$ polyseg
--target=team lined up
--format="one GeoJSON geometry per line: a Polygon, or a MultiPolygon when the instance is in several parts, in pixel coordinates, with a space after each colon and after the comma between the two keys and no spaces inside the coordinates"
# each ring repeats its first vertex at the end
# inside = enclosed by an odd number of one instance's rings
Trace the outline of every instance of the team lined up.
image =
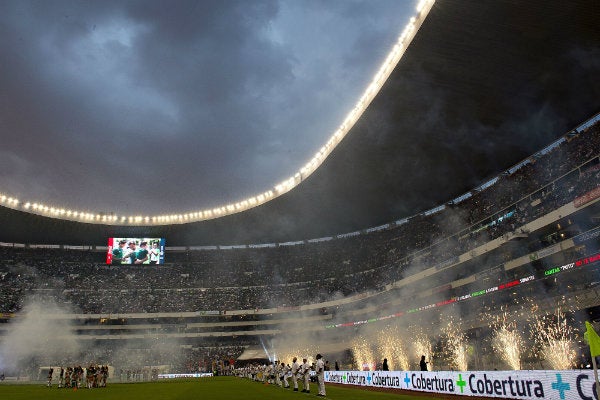
{"type": "Polygon", "coordinates": [[[236,369],[236,375],[267,384],[274,384],[288,389],[293,387],[293,391],[299,391],[299,381],[303,385],[302,393],[310,393],[310,385],[311,377],[314,376],[318,386],[318,396],[324,397],[326,394],[324,379],[325,364],[321,354],[317,354],[315,363],[309,364],[307,359],[303,358],[302,363],[299,363],[297,357],[294,357],[291,365],[281,361],[266,365],[253,364],[246,367],[236,369]],[[292,382],[289,382],[290,378],[292,382]]]}
{"type": "MultiPolygon", "coordinates": [[[[65,368],[61,367],[60,370],[59,381],[57,387],[60,388],[70,388],[77,389],[83,387],[85,385],[88,389],[95,388],[106,387],[107,381],[109,375],[108,366],[91,365],[85,369],[80,366],[70,367],[65,368]]],[[[54,374],[54,368],[51,367],[48,372],[47,387],[51,387],[54,374]]]]}

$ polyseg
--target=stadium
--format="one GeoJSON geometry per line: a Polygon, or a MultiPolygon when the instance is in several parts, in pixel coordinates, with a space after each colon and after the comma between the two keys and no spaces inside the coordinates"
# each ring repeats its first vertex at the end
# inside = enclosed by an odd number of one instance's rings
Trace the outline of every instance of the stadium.
{"type": "Polygon", "coordinates": [[[542,2],[423,0],[409,27],[374,80],[381,89],[367,91],[323,149],[294,176],[256,196],[209,209],[156,216],[136,216],[68,210],[15,198],[8,187],[0,187],[0,372],[8,380],[44,381],[49,369],[94,363],[109,366],[112,382],[141,382],[175,374],[233,375],[235,369],[306,357],[311,363],[319,352],[330,365],[327,382],[343,383],[350,377],[368,377],[369,382],[356,385],[395,387],[394,380],[380,373],[385,358],[392,371],[420,371],[419,360],[424,354],[430,371],[447,376],[453,390],[440,384],[437,390],[413,377],[411,390],[455,394],[457,372],[470,373],[471,395],[506,398],[564,398],[562,391],[547,388],[569,378],[574,398],[593,398],[590,389],[579,384],[587,379],[592,359],[584,338],[585,322],[600,322],[600,48],[599,7],[596,1],[542,2]],[[487,389],[495,371],[539,383],[542,393],[487,389]],[[115,251],[121,242],[139,249],[131,258],[115,251]],[[414,148],[425,149],[428,156],[414,159],[414,148]],[[157,259],[150,258],[152,247],[158,248],[157,259]],[[139,248],[150,248],[141,259],[139,248]],[[409,171],[401,181],[399,171],[409,171]]]}

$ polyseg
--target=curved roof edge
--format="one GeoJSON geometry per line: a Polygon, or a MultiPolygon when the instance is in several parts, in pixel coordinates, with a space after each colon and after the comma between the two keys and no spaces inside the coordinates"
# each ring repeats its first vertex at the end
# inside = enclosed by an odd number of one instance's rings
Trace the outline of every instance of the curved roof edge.
{"type": "Polygon", "coordinates": [[[420,0],[416,8],[416,15],[412,16],[372,80],[354,107],[347,115],[342,123],[329,139],[312,158],[312,159],[293,175],[265,192],[234,203],[202,210],[153,216],[126,216],[113,212],[109,213],[73,210],[62,207],[27,201],[22,201],[13,196],[0,193],[0,205],[25,212],[64,220],[104,225],[127,226],[161,226],[177,224],[184,224],[220,218],[230,215],[240,213],[264,204],[294,189],[319,168],[337,146],[354,126],[377,95],[399,62],[432,8],[436,0],[420,0]]]}

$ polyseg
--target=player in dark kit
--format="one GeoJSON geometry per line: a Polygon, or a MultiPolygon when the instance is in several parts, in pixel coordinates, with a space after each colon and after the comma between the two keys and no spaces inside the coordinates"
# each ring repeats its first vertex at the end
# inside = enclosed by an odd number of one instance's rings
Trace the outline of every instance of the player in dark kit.
{"type": "Polygon", "coordinates": [[[53,371],[54,371],[52,367],[49,369],[48,376],[47,387],[51,387],[53,375],[53,371]]]}
{"type": "Polygon", "coordinates": [[[95,373],[96,371],[94,365],[90,365],[86,370],[86,378],[87,388],[90,389],[94,387],[95,373]]]}
{"type": "Polygon", "coordinates": [[[124,248],[126,244],[126,240],[120,240],[118,244],[118,247],[114,248],[113,247],[112,256],[112,264],[122,264],[122,263],[124,256],[124,248]]]}
{"type": "Polygon", "coordinates": [[[138,264],[142,264],[147,261],[149,257],[149,253],[147,247],[147,242],[144,241],[140,243],[140,248],[135,254],[135,261],[132,263],[138,264]]]}
{"type": "Polygon", "coordinates": [[[125,254],[124,258],[128,259],[127,260],[127,264],[134,264],[136,260],[136,252],[137,254],[136,246],[136,242],[131,240],[128,244],[128,248],[125,254]]]}

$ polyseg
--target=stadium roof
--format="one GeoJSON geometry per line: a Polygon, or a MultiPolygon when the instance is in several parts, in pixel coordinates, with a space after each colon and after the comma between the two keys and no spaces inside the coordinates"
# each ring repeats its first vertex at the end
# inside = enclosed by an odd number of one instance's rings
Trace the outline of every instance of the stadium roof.
{"type": "Polygon", "coordinates": [[[264,205],[241,213],[203,222],[157,227],[125,227],[85,224],[38,216],[4,207],[0,208],[0,241],[30,243],[104,245],[108,236],[165,236],[169,246],[282,242],[355,231],[411,216],[457,197],[537,151],[600,111],[600,29],[597,22],[600,8],[597,1],[478,1],[438,0],[402,59],[379,94],[356,125],[320,168],[292,191],[264,205]]]}

